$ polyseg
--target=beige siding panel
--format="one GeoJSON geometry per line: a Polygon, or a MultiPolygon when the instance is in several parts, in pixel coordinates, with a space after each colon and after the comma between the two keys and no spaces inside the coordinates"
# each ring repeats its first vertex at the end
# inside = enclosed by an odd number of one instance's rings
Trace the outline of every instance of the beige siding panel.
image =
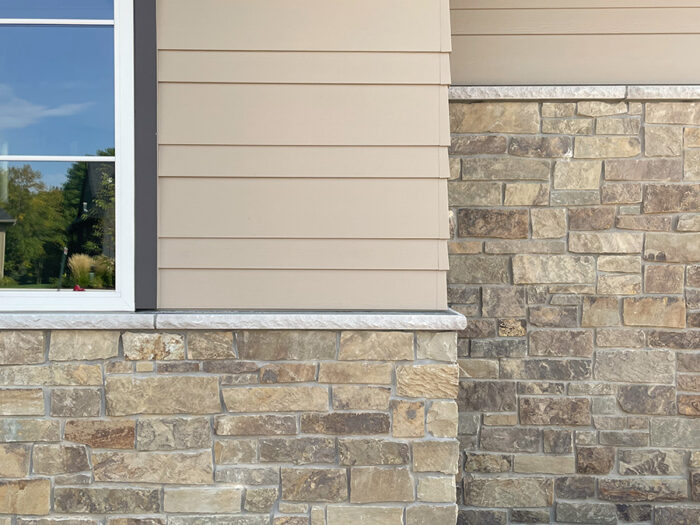
{"type": "Polygon", "coordinates": [[[525,9],[540,8],[544,9],[555,8],[573,8],[577,9],[588,8],[616,8],[620,7],[627,8],[652,7],[700,7],[700,0],[450,0],[451,9],[525,9]]]}
{"type": "Polygon", "coordinates": [[[574,13],[569,9],[455,10],[452,14],[452,35],[459,35],[568,34],[602,34],[687,33],[700,33],[700,7],[692,9],[687,8],[587,9],[579,9],[574,13]]]}
{"type": "Polygon", "coordinates": [[[449,73],[448,55],[439,53],[394,53],[270,52],[256,52],[160,51],[158,57],[158,77],[160,82],[195,82],[248,83],[379,84],[449,84],[449,78],[443,78],[443,72],[449,73]]]}
{"type": "Polygon", "coordinates": [[[308,239],[172,239],[166,238],[159,241],[159,267],[164,268],[242,269],[319,269],[436,270],[447,270],[448,266],[445,242],[435,240],[428,240],[308,239]]]}
{"type": "Polygon", "coordinates": [[[441,2],[434,0],[411,0],[408,5],[405,0],[298,0],[293,1],[283,0],[157,0],[158,49],[243,50],[363,51],[441,51],[441,2]]]}
{"type": "Polygon", "coordinates": [[[338,309],[382,309],[437,310],[447,309],[445,272],[425,271],[335,270],[176,270],[160,269],[159,307],[169,309],[195,308],[208,309],[338,309]]]}
{"type": "Polygon", "coordinates": [[[159,182],[159,220],[161,237],[328,238],[402,238],[435,239],[444,236],[447,219],[447,207],[438,208],[441,189],[447,181],[435,179],[283,179],[161,178],[159,182]]]}
{"type": "Polygon", "coordinates": [[[438,109],[443,101],[442,86],[387,86],[231,84],[165,84],[159,85],[159,144],[318,145],[440,145],[440,138],[447,146],[446,132],[441,125],[441,113],[438,109]]]}
{"type": "Polygon", "coordinates": [[[569,35],[547,36],[453,36],[452,71],[453,83],[458,85],[521,84],[669,84],[700,83],[700,68],[688,68],[688,61],[677,58],[684,53],[691,53],[700,48],[700,35],[569,35]]]}
{"type": "Polygon", "coordinates": [[[449,178],[449,169],[447,147],[363,147],[309,146],[304,147],[286,146],[168,146],[159,147],[159,174],[163,177],[280,177],[303,178],[307,177],[376,178],[449,178]]]}

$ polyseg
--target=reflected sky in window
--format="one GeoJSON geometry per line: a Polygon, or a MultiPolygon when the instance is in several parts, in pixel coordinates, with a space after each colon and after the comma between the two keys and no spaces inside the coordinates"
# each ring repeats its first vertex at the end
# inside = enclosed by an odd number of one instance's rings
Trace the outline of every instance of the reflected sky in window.
{"type": "Polygon", "coordinates": [[[0,26],[0,154],[21,155],[94,155],[98,150],[114,147],[114,55],[112,27],[56,26],[0,26]]]}
{"type": "Polygon", "coordinates": [[[113,19],[113,0],[0,0],[0,18],[41,18],[88,19],[113,19]]]}

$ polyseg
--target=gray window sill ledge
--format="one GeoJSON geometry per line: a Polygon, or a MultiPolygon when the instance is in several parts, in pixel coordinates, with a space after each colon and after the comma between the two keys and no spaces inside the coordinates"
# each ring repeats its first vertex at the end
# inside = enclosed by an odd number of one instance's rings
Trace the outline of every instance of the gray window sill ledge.
{"type": "Polygon", "coordinates": [[[133,313],[0,313],[0,330],[29,330],[33,329],[60,330],[151,330],[155,329],[172,330],[237,330],[241,329],[282,330],[411,330],[452,331],[465,329],[466,318],[453,310],[428,312],[378,311],[286,311],[282,312],[240,311],[193,311],[173,311],[133,313]]]}
{"type": "Polygon", "coordinates": [[[560,85],[556,86],[453,86],[449,88],[449,99],[454,101],[503,100],[583,100],[587,99],[606,100],[687,100],[700,99],[700,85],[560,85]]]}

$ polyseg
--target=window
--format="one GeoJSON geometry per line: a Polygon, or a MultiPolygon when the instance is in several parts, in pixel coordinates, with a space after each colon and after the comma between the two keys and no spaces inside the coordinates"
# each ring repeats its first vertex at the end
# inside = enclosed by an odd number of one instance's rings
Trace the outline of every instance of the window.
{"type": "Polygon", "coordinates": [[[134,310],[134,221],[133,0],[0,0],[0,181],[0,311],[65,310],[134,310]]]}

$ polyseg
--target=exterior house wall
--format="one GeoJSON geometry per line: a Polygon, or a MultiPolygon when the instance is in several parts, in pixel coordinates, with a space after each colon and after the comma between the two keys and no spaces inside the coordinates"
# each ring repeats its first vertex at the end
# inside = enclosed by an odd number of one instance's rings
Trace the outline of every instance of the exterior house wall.
{"type": "Polygon", "coordinates": [[[661,525],[697,523],[700,518],[700,106],[698,102],[609,100],[549,101],[451,103],[452,131],[450,197],[452,232],[448,294],[451,306],[468,317],[468,325],[459,337],[461,475],[459,524],[558,523],[651,523],[661,525]]]}
{"type": "Polygon", "coordinates": [[[453,53],[451,58],[452,76],[454,85],[613,84],[700,84],[699,68],[687,66],[695,61],[695,51],[700,45],[700,2],[693,0],[673,1],[661,0],[451,0],[451,12],[453,53]]]}
{"type": "Polygon", "coordinates": [[[395,0],[338,2],[263,0],[252,4],[245,2],[159,0],[157,6],[158,61],[159,223],[159,308],[391,309],[433,310],[446,308],[445,279],[447,267],[448,87],[450,38],[447,0],[419,0],[408,4],[395,0]]]}

